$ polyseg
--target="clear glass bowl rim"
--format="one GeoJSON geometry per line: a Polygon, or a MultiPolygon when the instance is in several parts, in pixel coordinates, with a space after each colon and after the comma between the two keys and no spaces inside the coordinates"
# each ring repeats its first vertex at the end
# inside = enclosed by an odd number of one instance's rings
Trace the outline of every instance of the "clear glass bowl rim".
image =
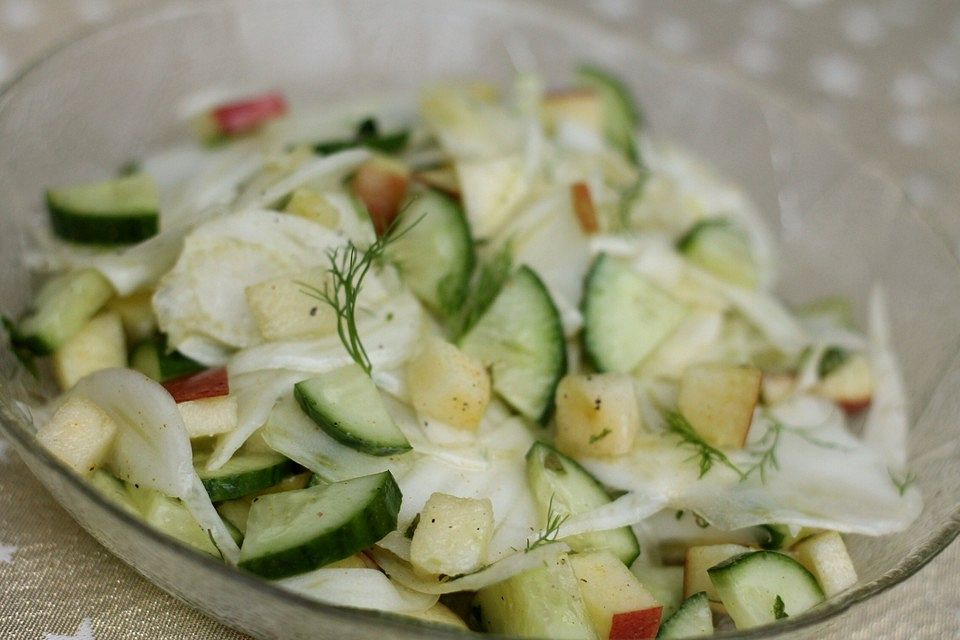
{"type": "MultiPolygon", "coordinates": [[[[347,624],[359,618],[384,625],[383,630],[415,633],[421,637],[466,638],[463,632],[425,623],[419,620],[383,612],[355,609],[327,604],[282,589],[252,575],[241,572],[196,551],[157,531],[112,502],[42,447],[24,425],[2,416],[0,431],[13,440],[15,448],[24,450],[93,503],[142,536],[188,563],[198,564],[227,580],[238,581],[267,599],[280,598],[304,610],[341,620],[347,624]]],[[[805,615],[751,630],[719,632],[713,638],[766,639],[810,630],[908,579],[934,559],[960,535],[960,507],[959,503],[939,531],[920,547],[878,578],[831,599],[805,615]]],[[[83,30],[41,53],[0,86],[0,114],[9,99],[9,95],[38,69],[70,54],[72,48],[95,39],[161,22],[228,8],[242,10],[245,0],[167,0],[160,5],[131,12],[83,30]]],[[[813,114],[802,111],[756,82],[704,61],[693,61],[651,48],[592,16],[586,16],[565,8],[553,7],[549,19],[556,22],[588,20],[595,28],[607,31],[613,40],[684,69],[705,72],[759,102],[776,104],[800,126],[823,132],[826,124],[813,114]]],[[[900,186],[885,168],[864,158],[842,138],[834,137],[832,143],[836,149],[860,160],[859,166],[900,191],[900,186]]],[[[510,11],[542,12],[542,6],[528,0],[485,0],[482,4],[508,6],[510,11]]],[[[936,220],[912,204],[911,213],[919,218],[932,236],[941,237],[936,220]]],[[[456,0],[476,5],[481,0],[456,0]]],[[[137,566],[123,562],[139,573],[137,566]]],[[[215,613],[203,612],[216,619],[215,613]]],[[[281,0],[264,0],[280,4],[281,0]]]]}

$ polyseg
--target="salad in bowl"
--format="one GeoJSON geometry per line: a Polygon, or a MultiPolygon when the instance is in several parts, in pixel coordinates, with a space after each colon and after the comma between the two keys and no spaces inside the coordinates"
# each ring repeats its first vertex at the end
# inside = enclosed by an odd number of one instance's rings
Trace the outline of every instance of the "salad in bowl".
{"type": "Polygon", "coordinates": [[[171,537],[280,587],[324,602],[421,618],[435,624],[524,637],[629,639],[701,637],[723,628],[746,629],[801,615],[858,582],[842,535],[887,535],[909,528],[923,506],[906,466],[907,411],[901,375],[890,342],[883,290],[874,288],[866,331],[857,329],[846,301],[833,297],[791,307],[776,297],[778,249],[750,199],[693,156],[646,131],[641,110],[624,84],[604,70],[585,64],[564,89],[523,74],[507,90],[482,82],[449,83],[425,88],[416,109],[387,100],[316,109],[291,107],[278,91],[224,102],[196,117],[198,141],[140,159],[100,182],[52,186],[46,191],[47,218],[33,230],[29,266],[45,277],[26,314],[6,322],[12,343],[26,364],[56,381],[62,394],[31,409],[39,442],[116,504],[171,537]]]}

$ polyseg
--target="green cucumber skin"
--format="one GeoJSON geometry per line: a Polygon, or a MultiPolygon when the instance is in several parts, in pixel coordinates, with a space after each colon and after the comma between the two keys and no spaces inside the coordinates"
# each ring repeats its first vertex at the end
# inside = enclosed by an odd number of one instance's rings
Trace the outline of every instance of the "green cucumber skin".
{"type": "Polygon", "coordinates": [[[163,337],[157,337],[141,343],[134,348],[130,357],[130,367],[161,383],[175,378],[205,370],[205,366],[176,351],[167,352],[166,341],[163,337]]]}
{"type": "Polygon", "coordinates": [[[289,460],[284,460],[270,467],[218,477],[205,477],[202,469],[199,473],[202,482],[212,502],[220,502],[244,497],[258,492],[273,486],[280,482],[283,478],[296,472],[298,468],[297,464],[289,460]]]}
{"type": "Polygon", "coordinates": [[[622,81],[609,72],[593,65],[583,63],[577,71],[581,82],[597,89],[601,92],[601,98],[603,105],[604,128],[607,139],[623,153],[629,161],[639,167],[644,166],[634,135],[637,129],[642,128],[644,119],[639,107],[622,81]],[[612,100],[616,113],[611,113],[609,107],[612,100]],[[615,116],[611,122],[611,116],[615,116]]]}
{"type": "Polygon", "coordinates": [[[157,234],[159,230],[159,216],[157,211],[139,211],[119,212],[108,216],[86,214],[70,211],[60,207],[48,191],[46,200],[54,233],[62,239],[77,243],[98,245],[131,244],[145,240],[157,234]]]}
{"type": "Polygon", "coordinates": [[[790,579],[789,588],[776,590],[786,606],[790,615],[798,615],[826,599],[815,577],[801,564],[786,554],[775,551],[762,550],[739,554],[709,569],[708,574],[729,614],[739,630],[777,621],[772,615],[774,600],[762,603],[757,588],[749,585],[766,584],[771,575],[782,580],[790,579]],[[794,607],[798,602],[806,607],[795,612],[794,607]]]}
{"type": "Polygon", "coordinates": [[[392,242],[387,255],[396,260],[401,273],[411,290],[431,309],[444,317],[454,314],[462,305],[467,295],[476,260],[473,238],[466,218],[460,205],[446,195],[434,190],[428,190],[412,198],[402,209],[394,225],[395,233],[400,234],[392,242]],[[430,277],[436,262],[446,262],[440,265],[446,272],[439,278],[430,277]],[[405,268],[404,254],[414,253],[412,269],[405,268]],[[435,259],[427,266],[417,261],[424,256],[435,259]],[[458,245],[453,255],[443,255],[451,245],[458,245]]]}
{"type": "Polygon", "coordinates": [[[303,389],[298,382],[294,387],[294,397],[303,411],[330,436],[339,442],[361,452],[376,456],[388,456],[406,452],[412,449],[410,443],[391,445],[376,444],[365,438],[357,436],[340,426],[340,421],[326,413],[303,389]]]}
{"type": "Polygon", "coordinates": [[[86,269],[56,276],[43,285],[34,297],[33,306],[11,330],[11,340],[15,347],[23,348],[39,356],[52,354],[83,327],[107,302],[115,294],[112,285],[98,272],[91,269],[86,269]]]}
{"type": "MultiPolygon", "coordinates": [[[[607,502],[611,500],[606,488],[587,470],[575,460],[563,454],[548,444],[541,442],[535,442],[525,456],[528,470],[527,475],[533,485],[531,466],[546,467],[542,459],[547,455],[556,455],[563,466],[569,466],[579,477],[588,482],[595,488],[597,493],[605,497],[607,502]]],[[[611,538],[611,546],[605,548],[613,553],[628,567],[639,557],[641,549],[635,534],[629,527],[622,527],[617,529],[584,534],[592,539],[604,537],[611,538]],[[622,549],[618,543],[624,543],[622,549]]],[[[538,503],[542,501],[536,499],[536,489],[532,487],[535,499],[538,503]]],[[[574,549],[578,551],[587,551],[593,549],[574,549]]],[[[540,507],[547,508],[545,504],[540,507]]]]}
{"type": "Polygon", "coordinates": [[[542,280],[530,267],[523,265],[510,277],[484,312],[467,333],[459,338],[458,345],[470,355],[484,360],[483,354],[471,346],[471,339],[476,331],[482,326],[490,313],[497,305],[507,288],[512,286],[527,286],[515,283],[525,280],[549,304],[551,319],[547,332],[558,347],[550,356],[552,361],[552,376],[541,392],[535,409],[531,411],[524,410],[504,394],[498,386],[497,377],[497,368],[493,365],[493,388],[507,403],[524,416],[543,425],[548,424],[555,408],[555,391],[560,381],[567,372],[568,365],[565,339],[559,313],[554,302],[542,280]]]}
{"type": "Polygon", "coordinates": [[[663,622],[656,636],[657,640],[678,640],[685,638],[709,636],[713,633],[710,605],[706,592],[701,591],[686,598],[672,615],[663,622]],[[691,635],[691,628],[698,623],[693,617],[706,610],[706,619],[710,621],[711,629],[702,629],[703,633],[697,633],[698,629],[691,635]]]}
{"type": "Polygon", "coordinates": [[[397,519],[402,499],[402,494],[391,473],[384,472],[384,479],[376,493],[364,508],[340,528],[325,533],[302,545],[267,555],[242,561],[237,565],[242,569],[268,579],[279,579],[315,569],[350,556],[372,545],[397,528],[397,519]]]}

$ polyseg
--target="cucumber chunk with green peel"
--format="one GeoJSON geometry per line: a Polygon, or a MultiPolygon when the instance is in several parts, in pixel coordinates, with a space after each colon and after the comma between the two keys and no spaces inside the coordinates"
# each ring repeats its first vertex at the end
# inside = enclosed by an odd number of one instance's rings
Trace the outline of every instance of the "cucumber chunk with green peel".
{"type": "Polygon", "coordinates": [[[211,471],[206,469],[207,455],[201,454],[194,455],[194,466],[212,502],[218,502],[235,499],[250,495],[271,487],[280,482],[284,477],[297,471],[297,465],[282,455],[271,453],[238,453],[219,468],[211,471]]]}
{"type": "Polygon", "coordinates": [[[65,240],[88,244],[128,244],[142,241],[156,234],[159,228],[159,190],[153,179],[147,174],[140,173],[108,181],[82,184],[47,190],[46,199],[54,233],[65,240]]]}
{"type": "Polygon", "coordinates": [[[555,388],[567,370],[566,346],[558,310],[541,279],[532,269],[523,266],[513,274],[481,317],[460,341],[460,347],[468,354],[478,359],[491,369],[494,390],[517,411],[529,419],[545,422],[553,411],[555,388]]]}
{"type": "Polygon", "coordinates": [[[475,261],[474,245],[466,219],[459,205],[449,198],[435,191],[427,191],[416,196],[402,210],[393,226],[396,238],[391,240],[386,256],[397,265],[404,281],[417,297],[434,311],[444,316],[452,315],[460,308],[466,296],[475,261]]]}
{"type": "MultiPolygon", "coordinates": [[[[543,518],[542,524],[547,525],[548,512],[552,511],[549,517],[573,516],[590,511],[610,502],[610,496],[602,485],[585,469],[576,462],[545,443],[538,442],[533,445],[526,455],[526,467],[528,481],[543,518]]],[[[610,552],[629,567],[641,552],[636,536],[629,526],[616,529],[574,535],[563,539],[574,551],[581,552],[605,550],[610,552]]]]}
{"type": "Polygon", "coordinates": [[[485,631],[512,637],[566,639],[573,640],[598,640],[581,594],[577,578],[566,555],[561,555],[542,566],[528,570],[503,581],[479,590],[476,595],[475,604],[479,606],[481,623],[485,631]]]}
{"type": "Polygon", "coordinates": [[[19,321],[11,337],[15,346],[25,348],[38,355],[50,354],[83,328],[114,294],[113,286],[97,271],[90,268],[56,276],[43,285],[34,300],[31,310],[19,321]]]}
{"type": "Polygon", "coordinates": [[[156,337],[143,342],[133,348],[130,358],[130,367],[161,383],[169,380],[201,371],[207,367],[175,351],[168,351],[166,341],[163,337],[156,337]]]}
{"type": "Polygon", "coordinates": [[[643,122],[642,113],[624,83],[609,72],[591,65],[582,65],[578,70],[577,74],[580,84],[598,92],[601,98],[604,133],[608,141],[632,162],[638,165],[642,164],[637,143],[637,133],[643,122]]]}
{"type": "Polygon", "coordinates": [[[661,626],[657,635],[657,640],[677,640],[685,638],[692,638],[712,635],[714,631],[712,614],[708,597],[705,592],[698,592],[685,599],[678,608],[661,626]]]}
{"type": "Polygon", "coordinates": [[[742,230],[725,218],[709,218],[696,223],[677,241],[677,249],[691,262],[724,280],[742,287],[753,288],[757,286],[759,279],[758,271],[748,239],[742,230]]]}
{"type": "Polygon", "coordinates": [[[268,579],[275,579],[307,572],[348,557],[374,544],[395,529],[402,496],[393,477],[388,471],[331,484],[262,496],[254,500],[246,524],[246,533],[240,553],[239,567],[268,579]]]}
{"type": "Polygon", "coordinates": [[[688,309],[668,294],[634,271],[629,264],[602,252],[595,260],[587,274],[583,304],[585,350],[594,367],[601,372],[627,373],[632,371],[681,324],[688,314],[688,309]]]}
{"type": "Polygon", "coordinates": [[[812,574],[798,562],[784,554],[772,551],[756,551],[737,555],[709,569],[708,574],[724,606],[738,629],[744,629],[771,623],[782,617],[799,615],[825,600],[823,591],[812,574]]]}
{"type": "Polygon", "coordinates": [[[389,415],[377,388],[370,377],[357,364],[350,364],[298,383],[294,387],[294,396],[303,411],[329,436],[354,449],[371,455],[387,456],[411,450],[411,445],[389,415]]]}

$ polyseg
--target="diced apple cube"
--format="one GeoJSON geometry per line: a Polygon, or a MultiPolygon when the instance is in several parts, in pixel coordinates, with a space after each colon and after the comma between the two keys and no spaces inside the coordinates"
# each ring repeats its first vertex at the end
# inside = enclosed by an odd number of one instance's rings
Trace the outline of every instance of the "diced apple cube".
{"type": "Polygon", "coordinates": [[[412,176],[413,180],[431,188],[441,191],[455,198],[460,198],[460,186],[457,173],[453,166],[447,165],[432,169],[428,169],[415,172],[412,176]]]}
{"type": "Polygon", "coordinates": [[[367,208],[375,230],[378,236],[383,236],[390,227],[400,211],[401,204],[406,197],[410,176],[409,168],[398,160],[382,156],[377,156],[359,167],[352,180],[352,192],[367,208]]]}
{"type": "Polygon", "coordinates": [[[761,393],[763,402],[768,405],[775,405],[789,398],[794,392],[797,380],[795,375],[790,373],[770,372],[763,372],[761,393]]]}
{"type": "Polygon", "coordinates": [[[420,518],[411,542],[410,556],[412,565],[418,573],[432,575],[438,574],[457,575],[474,571],[483,565],[493,533],[494,524],[492,502],[488,499],[461,498],[441,493],[433,493],[420,512],[420,518]]]}
{"type": "Polygon", "coordinates": [[[660,605],[635,576],[620,560],[608,551],[596,551],[587,553],[571,555],[570,562],[579,583],[581,594],[589,616],[597,633],[600,638],[609,638],[613,617],[617,614],[660,607],[660,605]]]}
{"type": "Polygon", "coordinates": [[[491,386],[489,374],[480,361],[472,358],[455,346],[435,336],[426,337],[419,353],[412,358],[407,367],[407,382],[413,406],[420,415],[431,418],[460,429],[474,430],[479,426],[491,397],[491,386]]]}
{"type": "Polygon", "coordinates": [[[549,132],[553,132],[563,123],[570,123],[592,132],[601,137],[603,133],[603,112],[601,99],[598,93],[589,89],[572,89],[568,90],[549,92],[542,101],[541,112],[545,129],[549,132]]]}
{"type": "Polygon", "coordinates": [[[53,355],[52,361],[55,378],[61,388],[65,390],[74,386],[80,379],[89,374],[103,369],[127,366],[126,340],[120,315],[116,312],[108,311],[99,314],[93,318],[78,332],[63,344],[53,355]]]}
{"type": "Polygon", "coordinates": [[[289,107],[283,95],[278,93],[267,93],[219,105],[204,114],[198,119],[197,126],[202,140],[208,144],[216,143],[224,138],[237,136],[252,132],[268,121],[285,115],[289,107]]]}
{"type": "Polygon", "coordinates": [[[678,402],[680,412],[703,439],[715,447],[742,448],[746,440],[755,407],[759,397],[762,374],[760,370],[754,367],[722,364],[702,364],[688,367],[681,378],[678,402]]]}
{"type": "Polygon", "coordinates": [[[523,160],[520,156],[508,156],[491,160],[480,160],[460,162],[457,166],[457,170],[465,212],[475,237],[482,238],[489,237],[505,223],[527,192],[527,187],[524,181],[523,160]]]}
{"type": "Polygon", "coordinates": [[[851,355],[841,364],[824,378],[814,389],[816,393],[835,402],[849,413],[855,413],[867,407],[871,403],[874,387],[874,380],[870,363],[864,355],[857,353],[851,355]]]}
{"type": "Polygon", "coordinates": [[[840,534],[834,531],[828,531],[810,537],[796,545],[793,549],[799,562],[814,575],[827,597],[830,597],[857,583],[858,577],[856,571],[840,534]]]}
{"type": "Polygon", "coordinates": [[[579,374],[563,377],[556,390],[556,446],[563,453],[573,456],[613,456],[625,454],[632,448],[635,437],[641,426],[641,418],[632,378],[625,374],[579,374]]]}
{"type": "Polygon", "coordinates": [[[339,212],[333,204],[324,196],[310,189],[300,188],[294,191],[284,209],[285,212],[316,222],[326,227],[334,229],[338,227],[340,218],[339,212]]]}
{"type": "Polygon", "coordinates": [[[182,402],[229,395],[229,377],[225,367],[218,368],[212,368],[165,381],[161,384],[178,404],[182,402]]]}
{"type": "Polygon", "coordinates": [[[89,476],[106,460],[118,428],[116,422],[101,408],[85,398],[74,396],[64,402],[49,421],[38,430],[37,435],[39,442],[58,458],[80,475],[89,476]]]}
{"type": "Polygon", "coordinates": [[[245,289],[246,300],[261,334],[267,341],[282,340],[321,336],[333,333],[337,326],[336,314],[332,307],[308,294],[307,285],[322,291],[327,279],[326,273],[318,271],[311,271],[300,277],[291,277],[285,276],[264,281],[250,286],[245,289]]]}
{"type": "Polygon", "coordinates": [[[146,290],[126,296],[113,298],[107,305],[107,309],[119,314],[129,344],[136,344],[153,337],[157,330],[157,321],[152,306],[152,291],[146,290]]]}
{"type": "Polygon", "coordinates": [[[657,636],[662,621],[663,607],[658,606],[650,608],[614,614],[608,640],[654,640],[657,636]]]}
{"type": "Polygon", "coordinates": [[[195,438],[211,436],[231,431],[238,425],[238,406],[235,397],[227,395],[208,398],[191,400],[178,403],[177,407],[183,419],[184,425],[190,438],[195,438]]]}
{"type": "Polygon", "coordinates": [[[687,549],[684,565],[684,599],[703,590],[711,602],[711,608],[717,611],[723,611],[718,594],[706,570],[734,556],[751,551],[750,547],[734,544],[720,544],[705,546],[692,546],[687,549]]]}

